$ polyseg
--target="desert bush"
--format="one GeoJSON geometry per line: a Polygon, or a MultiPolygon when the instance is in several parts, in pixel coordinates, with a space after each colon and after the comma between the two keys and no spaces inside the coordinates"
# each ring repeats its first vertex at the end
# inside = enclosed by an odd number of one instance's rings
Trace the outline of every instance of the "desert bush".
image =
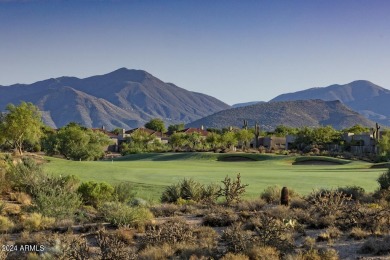
{"type": "Polygon", "coordinates": [[[46,177],[41,166],[36,163],[32,158],[28,157],[23,157],[20,163],[14,164],[10,164],[8,171],[9,180],[13,189],[20,192],[25,192],[30,195],[34,196],[36,188],[38,187],[40,182],[46,177]]]}
{"type": "Polygon", "coordinates": [[[25,216],[21,216],[21,223],[24,230],[31,231],[36,231],[52,227],[53,226],[55,222],[55,218],[52,218],[43,216],[39,213],[32,213],[30,214],[25,216]]]}
{"type": "Polygon", "coordinates": [[[155,246],[149,246],[142,250],[138,255],[138,259],[141,260],[164,260],[169,258],[173,256],[175,252],[175,251],[170,244],[161,244],[163,245],[155,246]]]}
{"type": "Polygon", "coordinates": [[[221,258],[221,260],[249,260],[249,257],[244,254],[240,253],[235,254],[228,252],[230,253],[228,253],[221,258]]]}
{"type": "Polygon", "coordinates": [[[272,247],[267,246],[265,247],[254,247],[248,250],[248,252],[246,253],[249,257],[250,260],[264,260],[262,259],[271,260],[279,260],[280,258],[280,254],[278,250],[272,247]]]}
{"type": "Polygon", "coordinates": [[[180,183],[180,192],[181,198],[187,200],[200,201],[202,197],[203,185],[202,185],[198,182],[197,182],[192,179],[183,179],[180,183]]]}
{"type": "Polygon", "coordinates": [[[344,187],[340,187],[336,190],[340,192],[341,192],[349,197],[350,197],[354,200],[360,200],[365,196],[365,192],[364,188],[363,188],[359,186],[348,186],[344,187]]]}
{"type": "Polygon", "coordinates": [[[281,189],[279,186],[275,185],[274,186],[270,186],[266,187],[262,193],[260,195],[261,199],[265,200],[267,203],[272,204],[278,204],[280,203],[281,189]]]}
{"type": "Polygon", "coordinates": [[[79,194],[73,191],[73,192],[65,188],[59,184],[54,182],[46,185],[40,185],[40,188],[36,192],[34,201],[35,203],[35,210],[44,215],[49,217],[53,217],[59,219],[73,218],[77,210],[80,206],[82,202],[79,194]]]}
{"type": "Polygon", "coordinates": [[[340,229],[346,229],[356,227],[360,227],[369,230],[373,233],[380,231],[387,231],[390,227],[390,208],[384,208],[377,204],[365,204],[355,203],[349,205],[337,219],[336,224],[340,229]]]}
{"type": "Polygon", "coordinates": [[[101,206],[100,210],[105,220],[115,225],[120,226],[125,226],[139,227],[144,225],[148,222],[153,218],[153,214],[146,208],[142,207],[131,207],[125,204],[117,202],[106,202],[101,206]]]}
{"type": "Polygon", "coordinates": [[[352,228],[349,234],[349,237],[355,239],[355,240],[359,240],[367,238],[369,235],[370,237],[370,232],[367,231],[363,229],[358,227],[353,227],[355,228],[352,228]]]}
{"type": "Polygon", "coordinates": [[[380,187],[380,189],[385,190],[389,189],[390,187],[390,168],[385,172],[383,173],[378,177],[377,182],[379,183],[380,187]]]}
{"type": "Polygon", "coordinates": [[[30,195],[27,194],[23,192],[18,192],[14,193],[10,193],[10,199],[18,202],[23,205],[31,205],[32,200],[30,195]]]}
{"type": "Polygon", "coordinates": [[[310,249],[306,251],[300,251],[296,254],[286,256],[285,259],[288,260],[339,260],[339,257],[337,251],[333,249],[318,250],[316,249],[310,249]]]}
{"type": "Polygon", "coordinates": [[[96,238],[97,244],[100,249],[100,251],[99,255],[101,259],[116,259],[120,260],[135,259],[136,255],[135,256],[135,251],[134,249],[129,247],[123,242],[119,240],[116,236],[109,234],[104,230],[99,230],[97,233],[96,238]]]}
{"type": "Polygon", "coordinates": [[[374,192],[373,197],[374,198],[376,199],[378,203],[384,203],[382,202],[389,203],[390,201],[390,188],[388,189],[378,189],[374,192]]]}
{"type": "Polygon", "coordinates": [[[268,215],[276,218],[280,220],[287,219],[292,219],[293,217],[293,212],[287,207],[280,205],[270,208],[267,208],[265,211],[268,215]]]}
{"type": "Polygon", "coordinates": [[[162,194],[161,198],[161,202],[166,203],[176,203],[179,201],[185,201],[202,202],[210,204],[215,204],[219,196],[220,186],[216,185],[217,184],[212,184],[205,186],[196,181],[192,179],[184,179],[178,183],[167,186],[162,194]]]}
{"type": "Polygon", "coordinates": [[[7,232],[13,228],[14,226],[14,224],[8,217],[4,216],[0,216],[0,232],[7,232]]]}
{"type": "Polygon", "coordinates": [[[117,238],[121,241],[127,244],[128,245],[134,243],[134,238],[136,231],[135,229],[127,227],[119,227],[114,233],[117,238]]]}
{"type": "Polygon", "coordinates": [[[161,204],[157,205],[151,207],[150,209],[154,216],[157,217],[170,217],[175,215],[175,212],[177,212],[181,209],[180,208],[178,205],[166,203],[161,204]]]}
{"type": "Polygon", "coordinates": [[[113,194],[116,200],[123,203],[129,203],[135,198],[136,192],[135,192],[133,187],[132,186],[129,182],[124,182],[114,186],[114,192],[113,194]]]}
{"type": "Polygon", "coordinates": [[[308,202],[312,204],[314,206],[314,210],[319,213],[323,215],[326,215],[333,214],[337,211],[345,208],[347,202],[351,200],[351,196],[349,196],[339,191],[331,190],[318,190],[320,191],[315,191],[310,194],[307,198],[308,202]]]}
{"type": "Polygon", "coordinates": [[[17,215],[21,213],[22,209],[20,205],[18,204],[8,203],[4,203],[2,207],[2,211],[7,215],[17,215]]]}
{"type": "Polygon", "coordinates": [[[230,252],[238,253],[239,252],[244,252],[246,251],[253,246],[253,234],[251,231],[243,229],[242,223],[238,222],[235,222],[229,227],[224,230],[221,238],[226,244],[227,250],[230,252]]]}
{"type": "Polygon", "coordinates": [[[254,211],[258,211],[262,210],[266,203],[263,199],[255,199],[253,200],[245,200],[240,202],[235,206],[236,210],[241,211],[248,211],[252,212],[254,211]]]}
{"type": "Polygon", "coordinates": [[[359,251],[361,253],[367,254],[368,253],[377,255],[381,255],[388,254],[390,251],[390,237],[389,235],[382,238],[370,238],[366,241],[363,244],[359,251]]]}
{"type": "Polygon", "coordinates": [[[195,235],[197,242],[197,246],[203,248],[213,248],[217,246],[219,236],[217,232],[212,228],[210,227],[201,226],[194,229],[193,234],[195,235]]]}
{"type": "Polygon", "coordinates": [[[178,184],[172,184],[174,185],[167,186],[163,192],[161,198],[161,202],[164,203],[175,203],[180,197],[181,199],[181,192],[180,185],[178,184]]]}
{"type": "Polygon", "coordinates": [[[232,209],[223,207],[214,207],[211,212],[205,215],[203,219],[203,224],[207,226],[219,227],[226,226],[230,225],[238,220],[238,214],[233,211],[232,209]]]}
{"type": "Polygon", "coordinates": [[[57,234],[45,241],[47,244],[45,251],[41,256],[41,257],[36,259],[56,259],[60,260],[75,259],[75,260],[90,259],[90,249],[85,238],[79,236],[69,235],[70,234],[58,235],[57,234]]]}
{"type": "Polygon", "coordinates": [[[227,205],[231,205],[232,203],[236,203],[241,201],[241,196],[245,193],[245,189],[248,184],[241,184],[241,177],[240,173],[238,173],[235,180],[232,180],[230,177],[226,176],[224,180],[222,182],[223,186],[220,188],[219,195],[224,197],[227,205]]]}
{"type": "Polygon", "coordinates": [[[114,189],[110,184],[103,182],[98,183],[93,181],[88,181],[90,182],[85,182],[81,184],[77,190],[79,194],[81,194],[82,199],[85,203],[89,205],[93,205],[94,207],[98,207],[104,203],[113,200],[114,189]]]}
{"type": "Polygon", "coordinates": [[[342,234],[342,233],[338,228],[334,227],[330,227],[326,229],[325,232],[320,233],[317,238],[318,243],[319,242],[324,241],[331,241],[331,240],[339,238],[342,234]]]}
{"type": "Polygon", "coordinates": [[[304,238],[303,244],[303,248],[307,249],[308,250],[315,248],[316,240],[315,238],[308,236],[304,238]]]}
{"type": "Polygon", "coordinates": [[[202,247],[197,244],[189,243],[179,243],[175,245],[176,252],[175,255],[175,259],[182,259],[197,260],[216,259],[217,251],[212,248],[208,247],[202,247]]]}
{"type": "Polygon", "coordinates": [[[290,208],[293,209],[304,209],[304,210],[308,209],[310,205],[308,203],[305,199],[298,197],[294,197],[296,198],[292,198],[290,204],[290,208]]]}
{"type": "Polygon", "coordinates": [[[289,235],[289,231],[294,228],[284,223],[275,217],[264,214],[261,214],[257,219],[258,221],[253,221],[255,234],[256,243],[264,247],[267,246],[271,246],[276,248],[281,251],[285,252],[290,250],[293,248],[292,239],[289,235]]]}
{"type": "MultiPolygon", "coordinates": [[[[274,186],[269,186],[265,188],[263,192],[260,194],[260,198],[266,201],[267,203],[272,204],[280,204],[281,200],[281,193],[282,189],[277,185],[272,185],[274,186]]],[[[294,198],[300,198],[300,195],[292,189],[288,189],[288,192],[290,200],[291,200],[294,198]]]]}
{"type": "Polygon", "coordinates": [[[81,205],[81,207],[76,211],[75,216],[75,220],[78,222],[84,223],[85,222],[91,222],[98,218],[99,213],[97,209],[96,209],[92,206],[85,205],[81,205]]]}
{"type": "Polygon", "coordinates": [[[215,204],[217,201],[219,197],[219,192],[221,188],[219,185],[213,183],[203,187],[201,193],[201,198],[202,202],[209,204],[215,204]]]}
{"type": "Polygon", "coordinates": [[[193,228],[185,222],[185,220],[179,218],[175,218],[164,223],[160,225],[148,225],[146,228],[145,235],[141,241],[141,247],[145,247],[150,244],[159,245],[166,243],[173,245],[182,242],[190,243],[194,243],[196,237],[193,228]]]}

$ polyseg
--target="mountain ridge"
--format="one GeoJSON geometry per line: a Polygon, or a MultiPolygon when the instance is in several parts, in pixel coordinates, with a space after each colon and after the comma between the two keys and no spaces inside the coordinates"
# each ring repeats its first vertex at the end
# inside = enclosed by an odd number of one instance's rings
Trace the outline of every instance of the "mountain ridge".
{"type": "Polygon", "coordinates": [[[357,112],[360,113],[369,119],[388,126],[390,125],[390,90],[386,89],[366,80],[358,80],[342,85],[336,84],[325,87],[313,88],[308,89],[295,92],[282,94],[270,100],[270,102],[279,101],[305,100],[314,99],[321,99],[326,101],[335,100],[339,100],[352,109],[357,112]]]}
{"type": "Polygon", "coordinates": [[[224,109],[231,108],[227,104],[213,97],[203,94],[186,90],[171,83],[165,83],[144,70],[130,70],[123,67],[114,71],[101,75],[90,76],[83,79],[65,76],[43,80],[30,84],[17,84],[0,87],[0,96],[5,97],[0,100],[0,110],[4,110],[8,103],[18,104],[22,101],[31,102],[37,105],[43,113],[44,122],[53,127],[60,127],[72,121],[78,122],[88,127],[98,127],[105,125],[108,129],[117,127],[130,128],[142,126],[153,117],[162,118],[167,124],[189,122],[203,117],[224,109]],[[62,98],[54,93],[58,91],[64,91],[62,98]],[[49,101],[56,100],[56,102],[49,101]]]}
{"type": "Polygon", "coordinates": [[[284,125],[292,127],[303,127],[301,126],[316,127],[330,125],[337,129],[347,128],[357,124],[372,127],[375,123],[365,118],[361,115],[342,104],[340,101],[325,101],[318,99],[316,100],[307,100],[287,101],[260,103],[248,106],[230,109],[221,111],[214,114],[190,123],[187,127],[198,127],[203,126],[207,128],[220,128],[232,126],[235,127],[242,127],[243,120],[247,120],[249,125],[252,126],[259,122],[261,128],[268,131],[272,130],[279,125],[284,125]]]}

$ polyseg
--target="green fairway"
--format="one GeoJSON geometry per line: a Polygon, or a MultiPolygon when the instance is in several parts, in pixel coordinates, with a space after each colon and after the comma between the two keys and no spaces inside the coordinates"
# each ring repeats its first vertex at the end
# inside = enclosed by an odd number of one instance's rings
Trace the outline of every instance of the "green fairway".
{"type": "Polygon", "coordinates": [[[205,184],[213,182],[218,183],[227,175],[234,177],[237,173],[241,173],[243,183],[248,184],[246,198],[258,197],[265,187],[272,185],[286,186],[293,189],[302,194],[306,194],[317,188],[333,188],[350,185],[357,185],[362,187],[368,192],[374,191],[378,186],[376,179],[385,169],[371,168],[372,164],[358,161],[349,161],[323,157],[299,157],[275,155],[245,154],[184,153],[166,153],[164,154],[141,154],[128,156],[106,161],[70,161],[47,157],[48,163],[44,165],[47,173],[67,175],[71,174],[79,176],[83,180],[105,181],[113,184],[126,181],[133,182],[139,197],[154,201],[158,200],[165,186],[175,183],[185,178],[192,178],[205,184]],[[306,166],[297,163],[310,160],[306,166]],[[313,166],[309,163],[313,160],[313,166]],[[297,164],[293,165],[296,160],[297,164]]]}

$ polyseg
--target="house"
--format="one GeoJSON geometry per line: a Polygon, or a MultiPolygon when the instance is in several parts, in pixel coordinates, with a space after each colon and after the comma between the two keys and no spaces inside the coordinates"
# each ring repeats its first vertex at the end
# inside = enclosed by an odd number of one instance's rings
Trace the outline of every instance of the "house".
{"type": "Polygon", "coordinates": [[[168,139],[167,135],[161,132],[153,130],[146,128],[142,128],[135,128],[127,131],[123,130],[122,134],[120,135],[123,141],[126,139],[126,138],[131,140],[131,135],[138,131],[140,131],[148,135],[149,136],[153,136],[155,140],[156,139],[162,143],[168,143],[168,139]]]}
{"type": "Polygon", "coordinates": [[[350,145],[351,151],[351,153],[356,154],[377,153],[377,141],[372,133],[366,132],[368,133],[353,134],[355,133],[344,133],[342,137],[342,138],[346,143],[350,145]]]}
{"type": "Polygon", "coordinates": [[[283,150],[287,148],[287,142],[286,137],[267,136],[263,137],[260,137],[259,140],[259,145],[264,147],[268,149],[277,149],[275,150],[283,149],[283,150]]]}
{"type": "Polygon", "coordinates": [[[201,137],[207,138],[206,137],[208,136],[209,132],[206,130],[204,130],[203,126],[200,128],[187,128],[183,130],[177,132],[185,133],[186,134],[199,133],[201,137]]]}

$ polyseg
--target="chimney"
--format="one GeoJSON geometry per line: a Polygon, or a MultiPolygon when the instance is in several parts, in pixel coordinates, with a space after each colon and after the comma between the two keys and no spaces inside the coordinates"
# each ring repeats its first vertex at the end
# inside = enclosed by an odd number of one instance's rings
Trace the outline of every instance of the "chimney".
{"type": "Polygon", "coordinates": [[[105,130],[105,126],[103,124],[101,128],[104,132],[105,130]]]}
{"type": "Polygon", "coordinates": [[[204,126],[202,124],[201,126],[201,130],[204,130],[204,126]]]}
{"type": "Polygon", "coordinates": [[[125,134],[125,129],[122,129],[122,135],[124,138],[125,134]]]}

